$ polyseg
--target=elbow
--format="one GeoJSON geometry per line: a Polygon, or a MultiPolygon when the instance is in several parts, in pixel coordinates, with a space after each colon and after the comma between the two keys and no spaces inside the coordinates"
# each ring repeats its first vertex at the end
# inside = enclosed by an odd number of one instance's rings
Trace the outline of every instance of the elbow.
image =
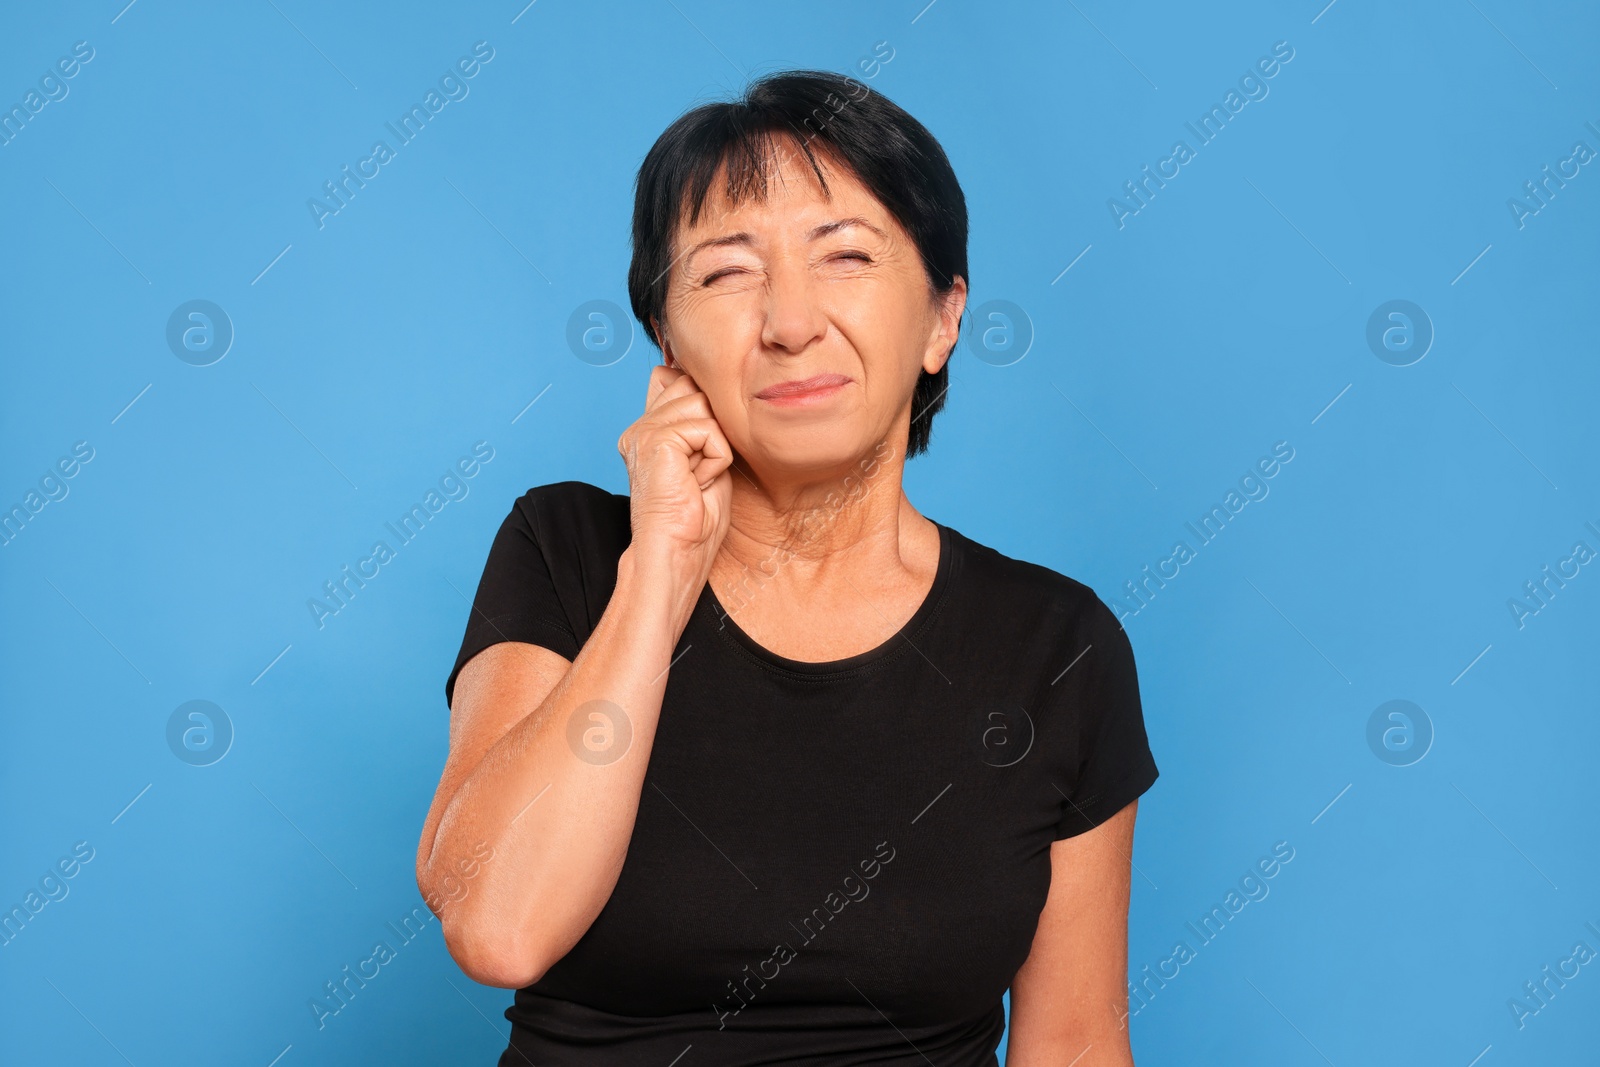
{"type": "Polygon", "coordinates": [[[459,885],[447,880],[452,890],[444,893],[438,879],[424,870],[417,881],[425,901],[438,918],[447,950],[464,975],[481,985],[517,990],[538,982],[550,967],[565,954],[566,948],[556,949],[534,914],[508,914],[503,902],[497,903],[486,886],[464,893],[459,885]]]}
{"type": "Polygon", "coordinates": [[[539,980],[548,969],[549,963],[523,939],[497,924],[489,924],[476,917],[447,914],[440,919],[448,953],[464,974],[478,984],[515,990],[531,985],[539,980]]]}

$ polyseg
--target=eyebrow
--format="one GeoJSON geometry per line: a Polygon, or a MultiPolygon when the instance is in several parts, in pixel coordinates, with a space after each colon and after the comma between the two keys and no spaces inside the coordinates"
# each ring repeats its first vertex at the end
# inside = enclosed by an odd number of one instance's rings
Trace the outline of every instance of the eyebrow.
{"type": "MultiPolygon", "coordinates": [[[[853,226],[861,226],[877,234],[880,239],[888,240],[888,234],[861,215],[829,221],[812,228],[805,236],[809,243],[853,226]]],[[[681,258],[686,267],[692,257],[701,251],[714,247],[747,246],[754,243],[754,236],[745,230],[734,233],[710,238],[695,245],[681,258]]]]}

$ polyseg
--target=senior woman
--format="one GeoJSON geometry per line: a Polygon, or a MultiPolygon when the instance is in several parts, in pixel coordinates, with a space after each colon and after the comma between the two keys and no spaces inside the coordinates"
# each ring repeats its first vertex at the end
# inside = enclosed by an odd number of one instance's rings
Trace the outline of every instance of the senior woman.
{"type": "Polygon", "coordinates": [[[661,349],[641,416],[619,436],[630,496],[571,480],[539,486],[517,499],[493,542],[446,692],[451,711],[449,754],[419,842],[418,882],[462,971],[479,983],[516,989],[502,1065],[991,1064],[1006,1024],[1001,996],[1011,990],[1010,1067],[1132,1065],[1127,1029],[1126,926],[1135,807],[1158,773],[1146,740],[1131,645],[1112,612],[1086,585],[1039,565],[1007,557],[918,512],[902,490],[903,461],[927,448],[967,294],[965,199],[942,149],[920,122],[867,86],[828,72],[793,71],[759,80],[737,102],[702,105],[674,122],[646,155],[637,179],[629,289],[634,311],[661,349]]]}

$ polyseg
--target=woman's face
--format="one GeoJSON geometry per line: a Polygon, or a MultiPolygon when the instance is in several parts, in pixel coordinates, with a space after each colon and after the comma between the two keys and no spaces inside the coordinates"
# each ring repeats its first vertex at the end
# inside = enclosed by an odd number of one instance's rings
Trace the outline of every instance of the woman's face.
{"type": "Polygon", "coordinates": [[[826,201],[805,157],[791,142],[779,151],[765,201],[752,198],[733,210],[722,196],[721,173],[698,222],[677,232],[661,333],[668,361],[694,378],[736,452],[758,475],[822,479],[847,470],[887,437],[902,449],[909,426],[911,397],[920,372],[938,372],[957,336],[966,289],[962,278],[944,300],[935,300],[915,244],[894,218],[851,173],[819,156],[832,196],[826,201]],[[786,395],[783,386],[809,382],[822,387],[786,395]]]}

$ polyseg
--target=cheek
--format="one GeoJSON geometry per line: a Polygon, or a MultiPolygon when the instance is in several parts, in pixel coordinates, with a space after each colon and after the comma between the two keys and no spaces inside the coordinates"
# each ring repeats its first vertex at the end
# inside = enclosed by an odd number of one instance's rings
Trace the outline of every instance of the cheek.
{"type": "Polygon", "coordinates": [[[749,352],[759,348],[763,322],[759,305],[754,301],[724,294],[720,299],[690,299],[671,309],[667,334],[675,341],[681,367],[695,376],[697,381],[719,381],[737,373],[738,366],[749,352]]]}
{"type": "Polygon", "coordinates": [[[748,405],[760,403],[756,401],[745,402],[742,398],[732,398],[716,408],[718,423],[734,451],[747,450],[751,444],[751,413],[748,405]]]}
{"type": "Polygon", "coordinates": [[[829,316],[870,375],[881,377],[906,360],[908,352],[915,347],[913,339],[919,336],[920,318],[915,307],[893,286],[864,281],[851,286],[848,292],[838,294],[829,310],[829,316]]]}
{"type": "Polygon", "coordinates": [[[761,403],[746,398],[741,378],[736,370],[730,369],[721,373],[714,369],[706,371],[707,378],[695,377],[698,385],[705,392],[714,417],[732,445],[736,438],[742,438],[744,428],[748,423],[748,405],[761,403]]]}

